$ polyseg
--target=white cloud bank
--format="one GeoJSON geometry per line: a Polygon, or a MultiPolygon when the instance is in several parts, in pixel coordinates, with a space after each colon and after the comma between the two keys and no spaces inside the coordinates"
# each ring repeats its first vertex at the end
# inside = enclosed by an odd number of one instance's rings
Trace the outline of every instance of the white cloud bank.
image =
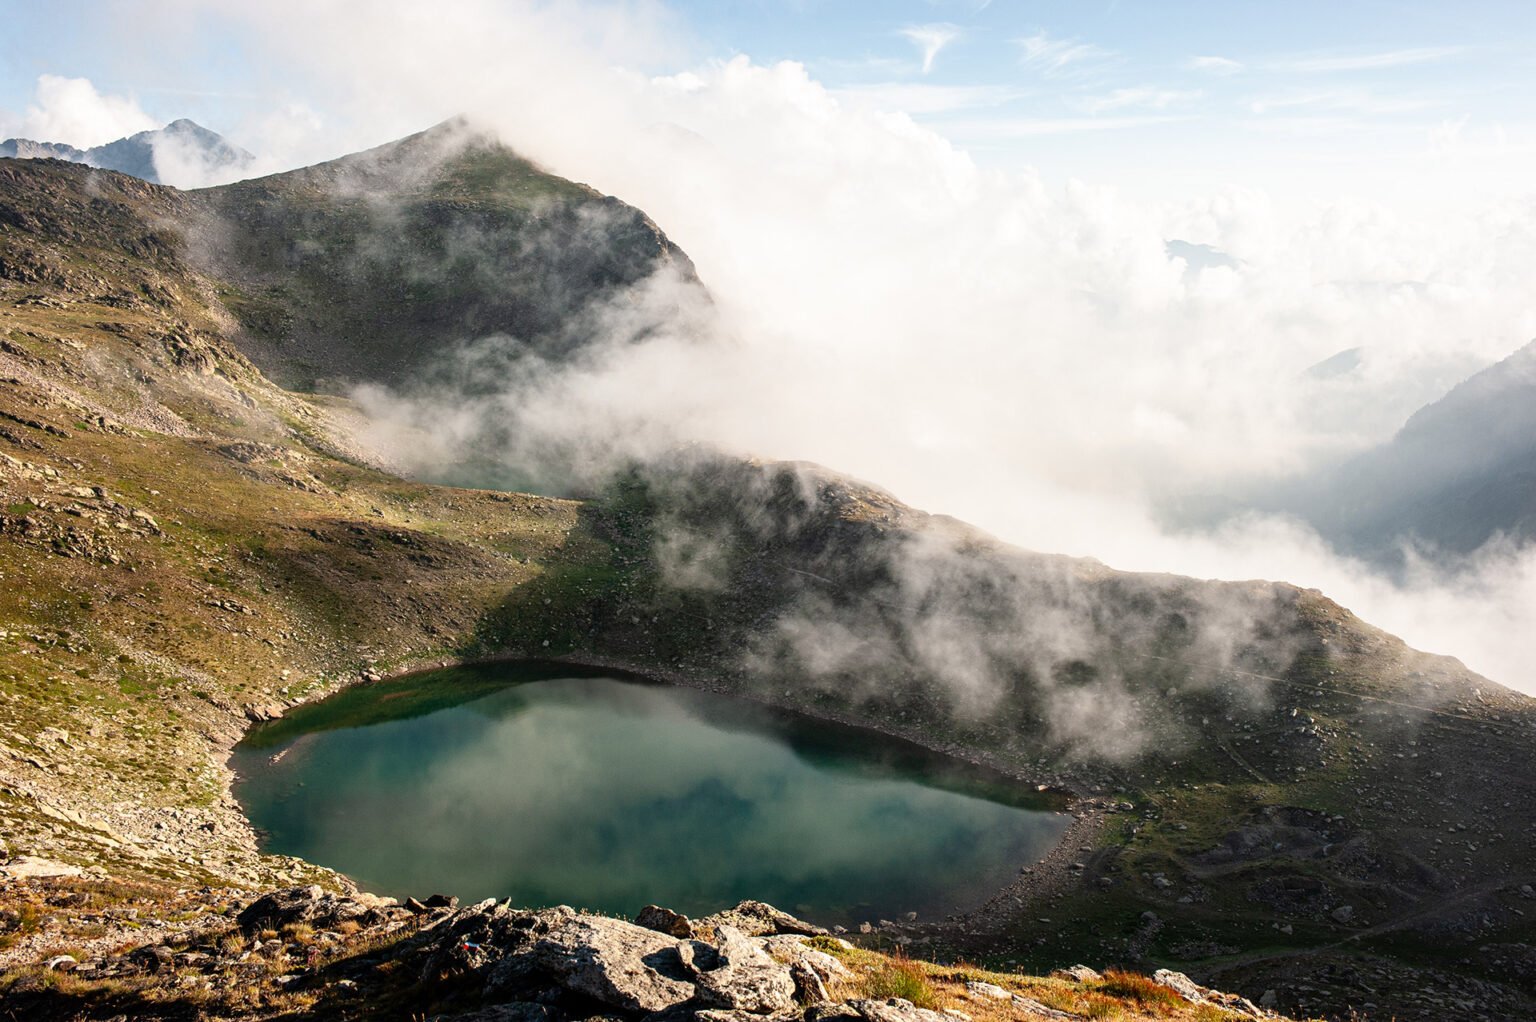
{"type": "Polygon", "coordinates": [[[159,126],[131,97],[104,95],[87,79],[44,74],[38,79],[32,101],[21,116],[0,120],[0,136],[26,138],[34,141],[62,143],[85,149],[159,126]]]}
{"type": "MultiPolygon", "coordinates": [[[[770,457],[810,459],[882,484],[916,505],[966,518],[1027,547],[1097,556],[1113,566],[1226,577],[1273,577],[1324,589],[1367,619],[1428,650],[1455,654],[1496,679],[1536,691],[1525,635],[1536,634],[1536,562],[1529,556],[1496,558],[1459,581],[1418,577],[1399,587],[1330,554],[1310,535],[1275,521],[1246,522],[1209,535],[1172,534],[1156,523],[1156,500],[1293,470],[1387,437],[1415,407],[1535,336],[1536,203],[1405,214],[1369,205],[1289,202],[1237,187],[1177,204],[1131,204],[1104,187],[984,170],[943,138],[900,113],[841,103],[795,63],[762,66],[743,56],[660,79],[621,69],[655,55],[656,35],[639,31],[643,52],[610,28],[608,9],[461,2],[422,18],[403,1],[355,9],[290,1],[245,7],[236,15],[277,65],[300,69],[354,125],[338,148],[398,136],[464,110],[549,167],[641,206],[693,257],[731,332],[731,340],[703,349],[676,339],[616,348],[586,368],[509,386],[507,409],[532,432],[572,422],[600,448],[627,437],[696,437],[770,457]],[[1169,237],[1214,246],[1237,263],[1195,270],[1166,255],[1169,237]],[[1353,346],[1371,353],[1359,372],[1327,381],[1303,375],[1306,366],[1353,346]]],[[[1023,49],[1035,70],[1058,73],[1105,56],[1086,44],[1038,36],[1023,49]]]]}

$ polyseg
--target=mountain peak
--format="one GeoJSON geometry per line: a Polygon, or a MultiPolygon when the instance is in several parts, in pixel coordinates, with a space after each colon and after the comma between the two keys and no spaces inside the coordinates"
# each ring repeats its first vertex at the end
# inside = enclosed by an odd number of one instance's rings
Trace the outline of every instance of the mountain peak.
{"type": "Polygon", "coordinates": [[[98,146],[83,150],[64,144],[11,138],[0,143],[0,157],[21,158],[57,158],[124,173],[155,183],[174,183],[193,186],[237,177],[254,162],[254,156],[217,133],[185,118],[180,118],[161,128],[147,130],[98,146]],[[175,180],[164,180],[167,173],[175,180]]]}

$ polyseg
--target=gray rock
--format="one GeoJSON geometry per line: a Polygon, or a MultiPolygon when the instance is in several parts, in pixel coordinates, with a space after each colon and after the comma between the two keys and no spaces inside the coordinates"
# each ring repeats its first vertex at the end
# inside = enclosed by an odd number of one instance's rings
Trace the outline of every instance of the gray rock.
{"type": "Polygon", "coordinates": [[[677,940],[622,920],[574,914],[557,925],[535,943],[529,955],[531,962],[549,973],[564,988],[626,1012],[660,1012],[694,997],[694,987],[683,970],[677,940]]]}
{"type": "Polygon", "coordinates": [[[0,874],[14,879],[31,878],[81,877],[83,871],[81,867],[34,856],[19,856],[8,861],[0,869],[0,874]]]}
{"type": "Polygon", "coordinates": [[[397,907],[392,899],[382,899],[367,895],[348,897],[329,892],[317,885],[270,892],[246,907],[236,918],[240,927],[247,935],[265,929],[280,929],[286,925],[302,923],[328,929],[348,920],[378,921],[389,909],[397,907]]]}
{"type": "Polygon", "coordinates": [[[1099,972],[1085,965],[1077,964],[1068,968],[1055,970],[1050,974],[1052,977],[1066,979],[1078,982],[1092,982],[1101,980],[1102,976],[1099,972]]]}
{"type": "Polygon", "coordinates": [[[899,998],[892,998],[885,1000],[857,1000],[847,1002],[865,1022],[946,1022],[945,1017],[937,1012],[917,1007],[907,1000],[899,998]]]}
{"type": "Polygon", "coordinates": [[[248,705],[245,711],[247,718],[254,722],[260,722],[278,719],[284,715],[286,709],[281,703],[273,702],[268,702],[248,705]]]}
{"type": "Polygon", "coordinates": [[[1153,974],[1153,981],[1172,990],[1186,1001],[1197,1004],[1205,1003],[1205,990],[1183,973],[1161,968],[1153,974]]]}
{"type": "Polygon", "coordinates": [[[1012,995],[1009,991],[997,985],[982,981],[967,981],[966,986],[967,992],[975,996],[1003,1000],[1011,999],[1012,995]]]}
{"type": "Polygon", "coordinates": [[[1078,1017],[1067,1012],[1052,1008],[1032,998],[1025,997],[1021,995],[1015,995],[1012,999],[1013,1005],[1028,1013],[1031,1019],[1042,1018],[1057,1021],[1074,1019],[1078,1017]]]}
{"type": "Polygon", "coordinates": [[[862,1022],[862,1016],[848,1004],[842,1003],[830,1003],[812,1006],[805,1011],[805,1022],[862,1022]]]}
{"type": "Polygon", "coordinates": [[[1155,982],[1172,990],[1183,999],[1194,1004],[1210,1004],[1240,1016],[1258,1019],[1265,1017],[1265,1012],[1242,996],[1202,987],[1182,973],[1164,969],[1155,971],[1152,978],[1155,982]]]}
{"type": "Polygon", "coordinates": [[[551,1017],[551,1011],[547,1006],[536,1003],[519,1001],[485,1007],[472,1013],[454,1016],[444,1022],[547,1022],[551,1017]]]}
{"type": "MultiPolygon", "coordinates": [[[[769,1017],[738,1010],[710,1009],[702,1009],[688,1013],[688,1022],[768,1022],[769,1017]]],[[[800,1018],[798,1013],[772,1017],[775,1022],[799,1022],[800,1018]]],[[[650,1022],[660,1022],[660,1020],[650,1020],[650,1022]]]]}
{"type": "Polygon", "coordinates": [[[1335,921],[1341,923],[1347,923],[1354,917],[1354,909],[1352,905],[1343,905],[1333,910],[1330,914],[1335,921]]]}
{"type": "Polygon", "coordinates": [[[121,962],[125,971],[158,975],[172,971],[175,967],[174,952],[162,945],[147,945],[131,950],[122,956],[121,962]]]}
{"type": "Polygon", "coordinates": [[[764,936],[782,934],[796,934],[808,936],[829,935],[827,930],[790,915],[766,903],[748,900],[740,903],[735,907],[699,920],[695,925],[696,930],[729,926],[748,936],[764,936]]]}
{"type": "Polygon", "coordinates": [[[802,937],[794,935],[777,935],[760,939],[764,950],[777,959],[792,965],[800,964],[809,967],[824,983],[851,976],[851,971],[832,955],[808,945],[802,937]]]}
{"type": "Polygon", "coordinates": [[[790,975],[794,985],[794,999],[798,1004],[809,1005],[822,1003],[832,1000],[818,972],[805,962],[797,961],[790,965],[790,975]]]}
{"type": "Polygon", "coordinates": [[[691,938],[696,935],[692,922],[684,915],[656,905],[648,905],[637,914],[634,921],[636,925],[679,938],[691,938]]]}
{"type": "Polygon", "coordinates": [[[685,951],[684,964],[694,976],[700,1004],[710,1007],[743,1010],[757,1014],[770,1014],[787,1011],[794,1007],[796,986],[789,967],[776,960],[734,927],[719,924],[713,946],[692,943],[680,946],[685,951]],[[709,949],[713,954],[699,954],[701,947],[709,949]]]}

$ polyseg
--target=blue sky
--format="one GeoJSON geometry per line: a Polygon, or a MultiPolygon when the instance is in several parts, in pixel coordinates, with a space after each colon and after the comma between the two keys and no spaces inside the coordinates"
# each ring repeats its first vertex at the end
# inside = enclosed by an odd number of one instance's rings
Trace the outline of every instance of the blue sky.
{"type": "MultiPolygon", "coordinates": [[[[1421,0],[1356,0],[1352,3],[1083,0],[905,0],[896,3],[817,0],[676,1],[625,5],[625,24],[644,22],[665,42],[623,50],[617,60],[649,73],[671,73],[743,53],[759,64],[795,60],[844,102],[902,111],[941,133],[985,165],[1038,168],[1048,176],[1137,181],[1130,164],[1163,189],[1210,187],[1227,180],[1268,185],[1263,165],[1284,160],[1290,180],[1349,186],[1388,163],[1456,159],[1511,185],[1529,169],[1536,109],[1536,4],[1513,2],[1446,3],[1421,0]]],[[[42,74],[89,79],[102,94],[129,98],[153,121],[188,116],[230,134],[295,102],[335,122],[322,88],[306,85],[304,70],[271,61],[264,40],[251,38],[229,8],[218,4],[3,0],[0,4],[0,129],[21,130],[42,74]]],[[[605,20],[590,5],[588,25],[605,20]]]]}
{"type": "MultiPolygon", "coordinates": [[[[744,54],[759,65],[796,61],[844,103],[901,111],[945,136],[984,166],[1037,169],[1049,179],[1080,178],[1163,194],[1208,190],[1225,184],[1359,193],[1394,185],[1399,193],[1442,192],[1462,176],[1477,190],[1518,189],[1529,176],[1536,144],[1536,3],[1425,0],[1267,3],[1202,0],[1156,3],[1121,0],[743,0],[733,3],[673,0],[615,5],[533,4],[547,11],[576,11],[588,37],[631,34],[645,41],[594,40],[614,62],[651,74],[670,74],[744,54]]],[[[129,99],[153,122],[187,115],[257,149],[277,110],[300,107],[350,142],[365,133],[342,130],[351,113],[330,106],[325,87],[302,66],[273,58],[274,40],[252,34],[234,4],[165,0],[133,4],[94,0],[0,0],[0,134],[56,123],[28,117],[42,74],[88,79],[102,95],[129,99]]],[[[302,12],[286,30],[305,32],[302,12]]]]}
{"type": "Polygon", "coordinates": [[[1347,3],[1177,2],[981,2],[970,0],[868,4],[825,2],[715,4],[692,0],[675,6],[703,53],[748,52],[755,60],[798,59],[821,81],[854,97],[905,109],[985,162],[1034,165],[1089,178],[1124,161],[1129,153],[1152,153],[1161,173],[1177,173],[1179,152],[1185,154],[1184,171],[1198,178],[1204,168],[1242,178],[1244,165],[1268,155],[1309,164],[1318,176],[1357,174],[1376,160],[1430,158],[1456,143],[1529,157],[1536,81],[1536,4],[1513,2],[1458,3],[1363,0],[1347,3]]]}

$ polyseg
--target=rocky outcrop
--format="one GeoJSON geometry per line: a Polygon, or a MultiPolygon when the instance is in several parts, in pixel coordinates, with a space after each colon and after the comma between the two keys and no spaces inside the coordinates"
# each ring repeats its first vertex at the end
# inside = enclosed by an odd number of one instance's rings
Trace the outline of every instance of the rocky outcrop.
{"type": "Polygon", "coordinates": [[[1183,973],[1165,969],[1154,972],[1153,981],[1171,990],[1184,1000],[1196,1005],[1213,1005],[1227,1013],[1247,1018],[1261,1019],[1271,1017],[1268,1013],[1241,996],[1200,986],[1183,973]]]}
{"type": "Polygon", "coordinates": [[[890,998],[885,1000],[859,999],[812,1009],[807,1015],[808,1022],[953,1022],[947,1015],[917,1007],[910,1002],[900,998],[890,998]]]}
{"type": "Polygon", "coordinates": [[[238,915],[237,922],[242,931],[248,934],[301,924],[323,929],[332,929],[344,922],[357,921],[362,924],[374,924],[393,918],[400,918],[411,913],[400,908],[395,900],[363,894],[348,897],[328,892],[317,885],[274,891],[254,901],[238,915]]]}
{"type": "Polygon", "coordinates": [[[777,934],[796,934],[806,936],[825,936],[829,931],[799,919],[763,902],[749,900],[741,902],[735,907],[701,919],[696,925],[699,930],[707,932],[723,925],[729,926],[750,936],[761,936],[777,934]]]}
{"type": "Polygon", "coordinates": [[[728,925],[719,925],[713,946],[696,940],[678,944],[685,967],[693,977],[699,1002],[706,1005],[757,1014],[775,1014],[790,1010],[793,1006],[797,986],[791,969],[768,953],[762,940],[750,938],[728,925]]]}
{"type": "MultiPolygon", "coordinates": [[[[684,917],[652,905],[633,922],[563,907],[529,910],[490,900],[460,909],[444,896],[398,904],[392,899],[340,894],[312,886],[268,892],[236,911],[237,901],[205,916],[203,925],[123,950],[115,940],[102,943],[109,953],[53,954],[25,980],[0,990],[22,1018],[73,1017],[80,1003],[61,990],[58,973],[70,973],[70,990],[156,989],[168,994],[164,1007],[132,1017],[184,1019],[175,991],[192,990],[202,1018],[237,1020],[271,1017],[270,1009],[292,997],[307,1006],[306,1018],[373,1019],[378,1005],[390,1005],[404,1017],[460,1022],[968,1022],[973,1016],[952,1006],[952,997],[990,1017],[999,1009],[1016,1018],[1079,1019],[1085,993],[1103,999],[1104,976],[1080,965],[1056,978],[1010,989],[977,979],[963,985],[937,976],[921,981],[926,1007],[898,997],[872,996],[881,958],[837,938],[804,935],[813,926],[761,903],[749,902],[698,923],[693,936],[682,937],[638,924],[639,919],[668,923],[684,917]],[[756,920],[759,933],[745,933],[724,918],[756,920]],[[1073,988],[1079,992],[1053,1005],[1047,1002],[1073,988]]],[[[1181,974],[1160,971],[1155,980],[1191,1003],[1219,1008],[1225,1017],[1274,1018],[1241,998],[1199,986],[1181,974]]]]}
{"type": "MultiPolygon", "coordinates": [[[[421,960],[421,982],[452,972],[471,988],[478,986],[481,1002],[469,1019],[585,1018],[597,1015],[712,1020],[781,1017],[799,1012],[800,1000],[826,996],[824,983],[847,971],[830,956],[807,945],[800,934],[817,928],[761,903],[748,902],[709,921],[710,939],[678,936],[636,923],[578,912],[566,907],[528,912],[489,902],[440,917],[400,953],[421,960]],[[750,934],[718,919],[752,919],[756,932],[750,934]]],[[[638,919],[678,928],[683,917],[651,905],[638,919]]]]}
{"type": "MultiPolygon", "coordinates": [[[[313,886],[269,892],[249,904],[234,918],[238,940],[230,937],[149,945],[85,962],[59,959],[49,969],[76,972],[81,978],[245,974],[255,968],[277,976],[285,990],[318,992],[322,998],[383,995],[386,975],[414,977],[412,990],[394,992],[448,1011],[437,1016],[495,1022],[558,1022],[599,1017],[738,1022],[800,1015],[802,1002],[827,1000],[825,983],[848,973],[832,956],[808,946],[799,932],[816,928],[762,903],[748,902],[719,917],[754,920],[757,932],[749,934],[726,923],[711,923],[711,939],[683,938],[623,920],[579,912],[565,906],[529,912],[489,900],[457,911],[446,906],[412,908],[368,895],[341,895],[313,886]],[[342,944],[337,932],[349,926],[370,937],[409,933],[376,957],[334,955],[299,943],[301,934],[324,948],[342,944]],[[445,977],[453,977],[453,997],[440,1004],[445,977]]],[[[875,1022],[922,1019],[873,1002],[860,1017],[875,1022]]]]}
{"type": "Polygon", "coordinates": [[[695,986],[686,977],[690,960],[683,955],[690,945],[634,924],[601,917],[572,914],[566,918],[556,909],[556,924],[527,952],[527,965],[547,976],[568,991],[601,1002],[605,1006],[627,1012],[656,1012],[671,1008],[695,996],[695,986]]]}
{"type": "Polygon", "coordinates": [[[693,924],[686,916],[669,909],[654,905],[648,905],[636,915],[635,924],[679,938],[689,938],[695,935],[693,924]]]}

